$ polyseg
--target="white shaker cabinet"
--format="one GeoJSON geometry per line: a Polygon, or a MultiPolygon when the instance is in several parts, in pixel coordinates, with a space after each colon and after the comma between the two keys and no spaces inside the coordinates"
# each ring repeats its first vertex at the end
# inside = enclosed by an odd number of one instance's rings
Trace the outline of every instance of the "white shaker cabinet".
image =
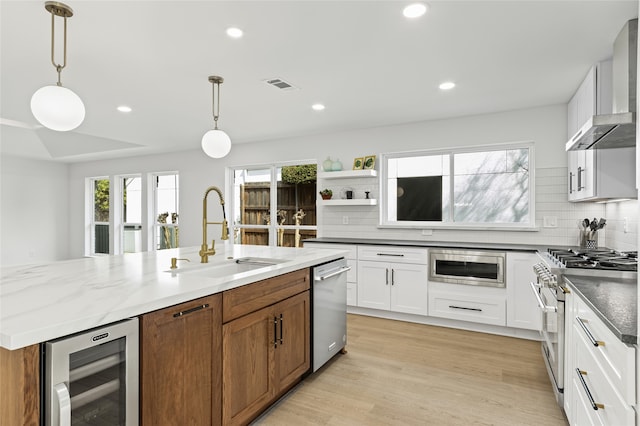
{"type": "Polygon", "coordinates": [[[507,326],[523,329],[540,330],[541,326],[541,314],[537,305],[537,301],[529,283],[536,281],[536,276],[533,270],[533,265],[539,262],[539,258],[535,253],[527,252],[518,252],[512,251],[507,253],[506,260],[507,317],[506,318],[507,326]]]}
{"type": "Polygon", "coordinates": [[[567,113],[567,131],[569,140],[578,138],[581,134],[577,134],[585,123],[594,115],[609,114],[612,112],[612,60],[607,60],[598,63],[589,69],[583,81],[568,104],[567,113]]]}
{"type": "Polygon", "coordinates": [[[422,315],[427,315],[428,300],[427,295],[427,281],[428,277],[427,268],[427,249],[383,246],[359,246],[358,251],[358,275],[357,306],[367,308],[422,315]]]}
{"type": "Polygon", "coordinates": [[[636,172],[635,159],[635,147],[613,149],[568,151],[568,201],[593,201],[605,199],[626,198],[637,199],[637,191],[635,187],[635,176],[636,172]]]}

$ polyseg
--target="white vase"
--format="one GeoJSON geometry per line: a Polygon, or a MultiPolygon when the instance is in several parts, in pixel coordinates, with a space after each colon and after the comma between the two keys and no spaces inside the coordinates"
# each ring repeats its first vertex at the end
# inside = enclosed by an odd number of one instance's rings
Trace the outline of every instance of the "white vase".
{"type": "Polygon", "coordinates": [[[333,169],[333,161],[329,158],[331,157],[327,157],[327,158],[323,163],[323,170],[326,172],[332,171],[333,169]]]}
{"type": "Polygon", "coordinates": [[[338,160],[340,159],[336,159],[332,164],[331,170],[334,171],[341,171],[342,169],[342,163],[338,160]]]}

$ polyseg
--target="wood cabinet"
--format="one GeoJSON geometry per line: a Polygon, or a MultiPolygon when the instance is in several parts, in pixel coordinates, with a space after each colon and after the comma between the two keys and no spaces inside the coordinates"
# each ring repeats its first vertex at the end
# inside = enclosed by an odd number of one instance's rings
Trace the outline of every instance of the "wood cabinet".
{"type": "Polygon", "coordinates": [[[541,312],[537,305],[537,301],[530,285],[531,282],[536,282],[536,276],[533,270],[533,265],[540,262],[536,253],[522,252],[516,252],[512,251],[507,253],[506,262],[506,273],[507,311],[506,322],[507,326],[523,329],[535,330],[540,331],[542,321],[541,312]]]}
{"type": "Polygon", "coordinates": [[[421,315],[427,315],[428,308],[427,287],[428,274],[427,269],[428,258],[426,249],[376,246],[358,247],[358,281],[357,298],[359,307],[369,308],[421,315]]]}
{"type": "Polygon", "coordinates": [[[8,350],[0,347],[0,425],[40,425],[40,381],[39,346],[38,344],[15,350],[8,350]]]}
{"type": "Polygon", "coordinates": [[[221,355],[222,295],[218,294],[163,309],[140,316],[140,337],[141,341],[140,366],[140,409],[142,425],[174,424],[203,425],[221,425],[221,389],[222,367],[221,355]]]}
{"type": "Polygon", "coordinates": [[[223,294],[223,303],[225,307],[224,324],[222,330],[222,360],[223,366],[222,401],[223,425],[247,424],[276,399],[297,383],[310,367],[310,316],[309,271],[305,270],[295,272],[247,286],[228,291],[223,294]],[[274,299],[273,294],[281,296],[274,299]]]}

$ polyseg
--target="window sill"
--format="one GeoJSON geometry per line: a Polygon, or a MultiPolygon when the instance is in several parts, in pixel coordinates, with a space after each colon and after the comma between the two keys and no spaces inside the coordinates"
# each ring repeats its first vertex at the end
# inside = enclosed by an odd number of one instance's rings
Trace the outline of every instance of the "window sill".
{"type": "Polygon", "coordinates": [[[435,230],[454,230],[477,231],[504,231],[527,232],[536,232],[540,231],[540,228],[533,226],[503,226],[495,225],[497,226],[475,225],[444,225],[440,226],[408,225],[399,225],[379,224],[376,228],[383,229],[405,229],[428,230],[434,231],[435,230]]]}

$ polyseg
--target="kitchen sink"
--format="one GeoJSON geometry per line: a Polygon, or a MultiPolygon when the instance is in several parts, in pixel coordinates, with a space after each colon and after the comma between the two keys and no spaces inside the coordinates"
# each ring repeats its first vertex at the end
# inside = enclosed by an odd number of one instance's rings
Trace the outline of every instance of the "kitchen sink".
{"type": "Polygon", "coordinates": [[[177,275],[188,274],[201,275],[211,277],[219,277],[226,276],[253,271],[260,269],[269,267],[287,261],[284,259],[280,259],[256,257],[245,257],[241,258],[233,258],[225,260],[221,263],[201,264],[189,265],[166,271],[177,275]]]}

